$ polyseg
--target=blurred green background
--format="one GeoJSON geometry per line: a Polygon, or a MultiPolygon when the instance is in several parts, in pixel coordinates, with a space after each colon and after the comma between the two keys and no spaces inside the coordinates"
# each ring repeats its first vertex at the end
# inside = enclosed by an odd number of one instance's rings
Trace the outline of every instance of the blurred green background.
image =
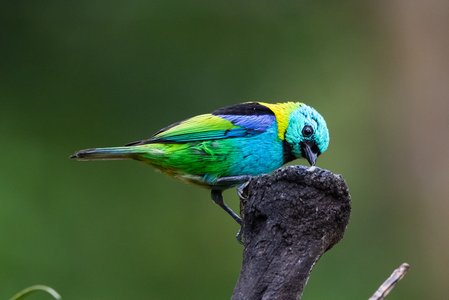
{"type": "MultiPolygon", "coordinates": [[[[393,269],[406,260],[413,269],[393,292],[390,299],[447,299],[449,268],[449,184],[449,67],[448,4],[443,1],[275,1],[42,1],[3,1],[0,11],[0,264],[0,299],[6,299],[24,287],[38,283],[50,285],[68,299],[229,299],[239,273],[243,249],[235,240],[236,224],[210,201],[208,191],[180,183],[136,162],[102,162],[82,163],[69,160],[68,156],[76,150],[96,146],[115,146],[146,137],[170,123],[223,106],[250,100],[276,101],[301,100],[317,108],[325,117],[330,128],[331,142],[328,152],[320,158],[317,165],[343,175],[349,184],[353,200],[353,213],[345,238],[316,264],[303,299],[367,299],[393,269]]],[[[227,191],[225,196],[234,208],[239,207],[235,191],[227,191]]],[[[48,299],[48,296],[37,295],[29,299],[48,299]]]]}

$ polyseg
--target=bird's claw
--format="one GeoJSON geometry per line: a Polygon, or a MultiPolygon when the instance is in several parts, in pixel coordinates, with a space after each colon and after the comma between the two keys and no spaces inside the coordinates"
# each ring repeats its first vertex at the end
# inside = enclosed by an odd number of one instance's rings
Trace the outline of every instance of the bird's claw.
{"type": "Polygon", "coordinates": [[[237,231],[236,239],[239,243],[239,244],[243,245],[244,243],[243,235],[241,226],[238,232],[237,231]]]}
{"type": "Polygon", "coordinates": [[[248,194],[248,190],[247,188],[249,184],[249,181],[246,182],[238,186],[237,189],[238,196],[243,200],[247,200],[249,195],[248,194]]]}

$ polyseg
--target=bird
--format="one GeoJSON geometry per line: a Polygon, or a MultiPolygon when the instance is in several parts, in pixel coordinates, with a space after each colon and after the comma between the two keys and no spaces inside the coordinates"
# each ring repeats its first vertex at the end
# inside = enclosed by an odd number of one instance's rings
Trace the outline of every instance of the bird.
{"type": "Polygon", "coordinates": [[[183,181],[204,187],[211,190],[211,197],[214,202],[228,213],[241,226],[242,220],[224,201],[222,192],[229,188],[242,186],[255,176],[270,173],[283,165],[296,159],[304,158],[314,167],[318,157],[327,150],[329,143],[329,133],[325,119],[312,107],[300,102],[267,103],[263,102],[245,102],[216,109],[211,113],[198,115],[170,125],[158,131],[148,138],[129,143],[124,146],[86,149],[75,152],[70,158],[82,161],[87,160],[114,160],[131,159],[143,162],[167,174],[183,181]]]}

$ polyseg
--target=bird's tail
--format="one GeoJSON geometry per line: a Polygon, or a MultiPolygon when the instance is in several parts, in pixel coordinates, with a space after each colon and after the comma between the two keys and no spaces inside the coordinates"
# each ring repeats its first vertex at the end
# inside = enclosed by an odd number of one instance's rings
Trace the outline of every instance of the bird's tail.
{"type": "Polygon", "coordinates": [[[141,147],[126,146],[122,147],[116,147],[98,148],[94,148],[81,150],[73,154],[70,158],[78,160],[114,160],[129,159],[134,158],[139,154],[143,152],[141,147]]]}

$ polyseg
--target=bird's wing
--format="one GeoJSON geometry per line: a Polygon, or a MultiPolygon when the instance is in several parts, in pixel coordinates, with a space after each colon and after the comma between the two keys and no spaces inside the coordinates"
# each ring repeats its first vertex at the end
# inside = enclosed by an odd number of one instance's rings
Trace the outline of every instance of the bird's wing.
{"type": "Polygon", "coordinates": [[[152,137],[148,139],[131,143],[127,145],[137,145],[155,143],[180,143],[218,139],[249,136],[259,134],[266,131],[275,121],[275,116],[270,110],[259,104],[251,103],[247,103],[226,107],[215,111],[211,114],[205,114],[193,117],[178,123],[173,124],[167,127],[162,129],[152,137]]]}

